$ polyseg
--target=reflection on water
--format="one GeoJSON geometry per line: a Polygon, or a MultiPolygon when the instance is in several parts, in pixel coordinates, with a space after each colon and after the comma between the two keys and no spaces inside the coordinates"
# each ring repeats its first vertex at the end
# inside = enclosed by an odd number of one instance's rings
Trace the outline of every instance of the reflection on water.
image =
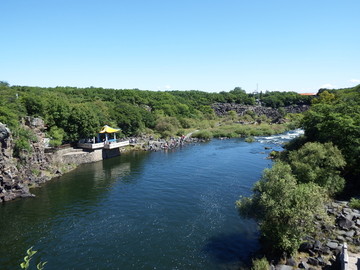
{"type": "Polygon", "coordinates": [[[244,263],[258,247],[256,224],[252,221],[241,219],[233,205],[240,195],[246,196],[250,194],[252,185],[259,177],[263,169],[272,163],[267,159],[263,144],[255,142],[250,144],[238,139],[222,141],[216,140],[209,143],[189,146],[176,151],[148,153],[140,152],[128,153],[116,158],[90,164],[84,164],[77,169],[47,183],[41,188],[34,190],[37,197],[16,201],[0,206],[0,269],[17,269],[27,247],[33,246],[39,252],[35,255],[48,262],[47,269],[231,269],[244,263]]]}

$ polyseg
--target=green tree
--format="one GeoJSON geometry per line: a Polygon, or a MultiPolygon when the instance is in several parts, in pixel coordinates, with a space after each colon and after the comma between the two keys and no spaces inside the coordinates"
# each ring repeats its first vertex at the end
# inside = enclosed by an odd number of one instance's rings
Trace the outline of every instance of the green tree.
{"type": "Polygon", "coordinates": [[[98,132],[101,125],[100,121],[97,115],[93,106],[89,103],[85,104],[77,104],[72,107],[71,113],[68,120],[68,124],[66,128],[67,135],[67,139],[71,141],[75,141],[84,138],[88,138],[96,135],[98,132]]]}
{"type": "Polygon", "coordinates": [[[346,160],[347,164],[346,171],[355,175],[360,173],[359,164],[360,166],[360,105],[342,102],[337,103],[339,104],[325,104],[321,103],[313,105],[311,109],[305,115],[303,122],[306,137],[308,141],[331,142],[340,149],[346,160]]]}
{"type": "Polygon", "coordinates": [[[324,216],[325,214],[323,204],[326,198],[320,187],[314,183],[298,184],[292,172],[290,165],[278,161],[271,169],[265,169],[261,180],[255,184],[253,197],[240,198],[236,204],[242,216],[255,218],[259,223],[262,235],[274,248],[293,253],[297,250],[304,236],[305,236],[314,230],[313,222],[315,215],[324,216]]]}
{"type": "Polygon", "coordinates": [[[296,151],[291,151],[289,155],[289,163],[295,176],[298,180],[298,182],[305,183],[313,182],[326,189],[330,195],[340,192],[344,187],[345,183],[345,179],[340,176],[341,169],[345,166],[346,163],[339,149],[331,143],[326,143],[322,144],[317,142],[309,142],[296,151]]]}
{"type": "Polygon", "coordinates": [[[322,91],[324,92],[320,93],[318,98],[312,99],[312,104],[319,104],[317,103],[329,104],[333,103],[336,99],[336,98],[335,94],[331,93],[330,93],[327,91],[322,91]]]}
{"type": "Polygon", "coordinates": [[[65,136],[65,133],[63,129],[61,128],[56,127],[58,126],[53,126],[48,133],[48,136],[50,136],[50,146],[56,147],[61,145],[65,136]]]}

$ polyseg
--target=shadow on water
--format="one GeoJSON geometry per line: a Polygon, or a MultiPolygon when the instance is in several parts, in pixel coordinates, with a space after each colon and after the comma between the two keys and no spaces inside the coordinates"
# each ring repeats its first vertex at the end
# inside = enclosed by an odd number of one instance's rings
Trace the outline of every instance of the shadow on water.
{"type": "Polygon", "coordinates": [[[46,183],[41,188],[37,188],[30,190],[37,196],[33,198],[20,199],[6,204],[0,204],[0,227],[2,231],[0,234],[0,243],[6,243],[0,246],[0,269],[15,269],[19,265],[24,254],[27,248],[34,245],[41,255],[43,247],[41,241],[47,241],[56,237],[53,228],[58,224],[69,224],[73,220],[78,220],[94,213],[98,210],[102,202],[108,195],[113,185],[120,181],[125,185],[136,184],[136,179],[132,177],[128,177],[132,171],[142,172],[142,164],[146,157],[145,153],[130,153],[111,159],[88,164],[84,164],[80,166],[75,170],[65,174],[46,183]]]}
{"type": "Polygon", "coordinates": [[[250,235],[246,233],[237,233],[235,234],[223,234],[209,238],[206,244],[203,249],[203,252],[210,256],[215,262],[222,265],[227,264],[233,265],[235,264],[239,266],[244,265],[250,264],[252,255],[259,250],[260,246],[258,241],[254,241],[254,235],[250,235]]]}

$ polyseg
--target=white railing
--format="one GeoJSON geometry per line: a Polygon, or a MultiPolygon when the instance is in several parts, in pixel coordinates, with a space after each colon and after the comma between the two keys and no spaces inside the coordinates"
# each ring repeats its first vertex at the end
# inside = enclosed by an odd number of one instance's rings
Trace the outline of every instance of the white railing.
{"type": "Polygon", "coordinates": [[[99,149],[104,148],[104,142],[100,142],[102,143],[79,143],[76,145],[80,148],[91,149],[99,149]]]}
{"type": "Polygon", "coordinates": [[[91,150],[99,149],[103,149],[101,148],[107,149],[111,149],[123,147],[129,145],[129,141],[122,141],[116,142],[118,141],[114,141],[112,142],[91,143],[79,143],[76,145],[80,148],[87,149],[93,149],[91,150]]]}
{"type": "Polygon", "coordinates": [[[129,141],[122,141],[120,142],[111,142],[105,143],[104,148],[105,149],[111,149],[123,147],[129,145],[129,141]]]}
{"type": "Polygon", "coordinates": [[[349,270],[349,258],[347,248],[347,244],[345,243],[344,242],[340,256],[341,264],[341,270],[349,270]]]}

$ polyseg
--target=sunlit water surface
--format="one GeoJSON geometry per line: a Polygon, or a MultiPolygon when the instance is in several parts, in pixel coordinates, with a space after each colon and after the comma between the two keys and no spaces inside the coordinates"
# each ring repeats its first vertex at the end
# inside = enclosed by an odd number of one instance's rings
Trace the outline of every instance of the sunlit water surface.
{"type": "Polygon", "coordinates": [[[33,262],[40,260],[48,262],[46,269],[235,269],[248,261],[251,255],[259,248],[257,227],[254,221],[242,219],[235,208],[235,201],[241,196],[248,196],[255,181],[258,180],[264,168],[271,166],[271,161],[265,158],[271,150],[279,148],[279,141],[264,137],[258,137],[255,143],[246,143],[242,139],[214,140],[208,143],[190,145],[172,152],[137,152],[125,154],[119,157],[81,166],[77,169],[47,183],[41,188],[33,190],[37,198],[23,199],[0,205],[0,269],[18,269],[27,248],[33,246],[38,251],[33,262]]]}

